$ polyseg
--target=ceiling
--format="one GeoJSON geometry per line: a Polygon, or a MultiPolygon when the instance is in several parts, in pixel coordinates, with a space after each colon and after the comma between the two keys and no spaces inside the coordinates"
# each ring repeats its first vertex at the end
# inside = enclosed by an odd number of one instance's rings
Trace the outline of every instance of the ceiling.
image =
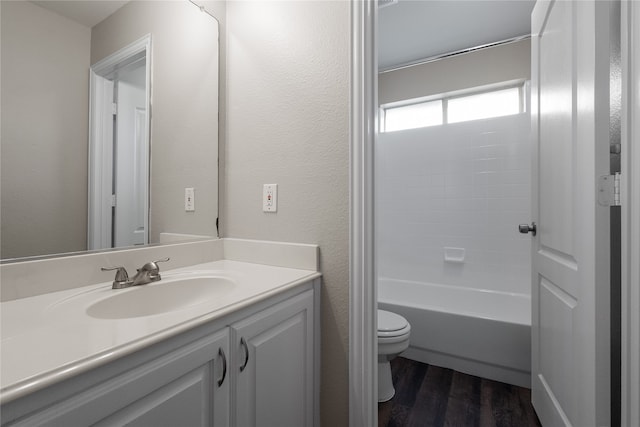
{"type": "MultiPolygon", "coordinates": [[[[530,34],[530,16],[535,0],[398,0],[397,4],[390,0],[386,0],[390,5],[380,8],[379,13],[378,45],[379,65],[380,71],[439,55],[530,34]]],[[[103,20],[128,2],[113,0],[73,1],[57,1],[47,0],[33,2],[56,13],[65,16],[90,28],[103,20]]]]}
{"type": "Polygon", "coordinates": [[[379,8],[378,46],[379,66],[381,71],[436,56],[530,34],[530,15],[536,0],[400,0],[396,3],[379,8]]]}
{"type": "Polygon", "coordinates": [[[53,12],[71,19],[74,21],[91,28],[112,14],[130,1],[106,0],[82,1],[73,0],[71,1],[59,1],[47,0],[45,1],[32,1],[36,4],[53,12]]]}

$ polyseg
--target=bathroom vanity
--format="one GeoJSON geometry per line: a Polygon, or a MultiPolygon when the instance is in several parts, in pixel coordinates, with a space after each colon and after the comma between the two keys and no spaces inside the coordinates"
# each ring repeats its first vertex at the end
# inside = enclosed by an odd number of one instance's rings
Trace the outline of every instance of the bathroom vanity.
{"type": "MultiPolygon", "coordinates": [[[[317,270],[277,266],[287,263],[276,260],[268,247],[252,242],[257,257],[236,250],[239,240],[228,244],[236,248],[218,254],[221,259],[160,272],[163,279],[152,284],[122,289],[110,289],[112,281],[2,302],[2,425],[79,425],[230,426],[282,425],[309,426],[318,425],[320,276],[317,270]],[[275,265],[265,265],[268,259],[275,260],[275,265]]],[[[313,253],[313,247],[306,247],[307,253],[313,253]]]]}

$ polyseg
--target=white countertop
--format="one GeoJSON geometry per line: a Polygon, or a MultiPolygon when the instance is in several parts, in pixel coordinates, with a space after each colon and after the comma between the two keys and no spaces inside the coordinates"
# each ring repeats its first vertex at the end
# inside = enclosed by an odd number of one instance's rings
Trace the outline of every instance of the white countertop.
{"type": "MultiPolygon", "coordinates": [[[[187,272],[200,272],[231,279],[236,285],[210,298],[184,308],[159,314],[121,319],[98,319],[87,314],[88,306],[116,294],[138,291],[141,287],[113,290],[109,282],[4,302],[0,304],[1,333],[0,350],[0,401],[4,403],[98,366],[225,315],[320,276],[317,271],[278,267],[237,261],[222,260],[161,272],[164,281],[187,272]]],[[[161,282],[142,286],[153,286],[161,282]]]]}

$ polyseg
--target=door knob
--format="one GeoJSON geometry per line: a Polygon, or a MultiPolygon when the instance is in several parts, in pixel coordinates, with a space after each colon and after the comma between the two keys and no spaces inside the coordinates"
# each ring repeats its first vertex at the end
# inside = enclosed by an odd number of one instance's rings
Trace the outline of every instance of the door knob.
{"type": "Polygon", "coordinates": [[[531,225],[525,224],[520,224],[518,227],[520,233],[524,234],[531,233],[534,237],[536,234],[536,223],[532,221],[531,225]]]}

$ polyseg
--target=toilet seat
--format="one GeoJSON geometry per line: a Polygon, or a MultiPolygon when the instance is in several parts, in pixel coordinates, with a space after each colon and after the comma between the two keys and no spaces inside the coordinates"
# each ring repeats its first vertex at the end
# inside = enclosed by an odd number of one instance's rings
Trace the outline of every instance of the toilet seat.
{"type": "Polygon", "coordinates": [[[378,320],[377,334],[378,338],[399,338],[405,335],[408,335],[410,331],[410,326],[405,318],[397,314],[387,311],[379,309],[377,314],[378,320]]]}
{"type": "Polygon", "coordinates": [[[408,349],[410,342],[410,325],[408,321],[400,315],[384,310],[377,309],[377,316],[378,321],[377,336],[378,376],[378,402],[384,402],[390,400],[395,394],[391,372],[390,361],[408,349]]]}

